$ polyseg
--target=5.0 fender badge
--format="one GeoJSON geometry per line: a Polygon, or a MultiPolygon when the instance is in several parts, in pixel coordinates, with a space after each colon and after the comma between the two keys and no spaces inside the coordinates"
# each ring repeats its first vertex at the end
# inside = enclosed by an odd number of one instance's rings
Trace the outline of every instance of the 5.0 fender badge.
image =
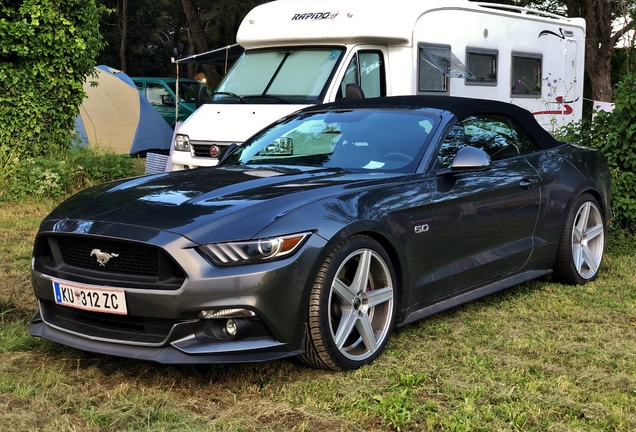
{"type": "Polygon", "coordinates": [[[103,252],[99,249],[93,249],[90,254],[90,256],[96,256],[98,262],[100,266],[105,266],[106,263],[112,258],[118,257],[120,255],[115,253],[108,254],[110,253],[103,252]]]}
{"type": "Polygon", "coordinates": [[[425,225],[417,225],[414,230],[416,234],[427,232],[428,232],[429,228],[429,225],[427,224],[423,224],[425,225]]]}

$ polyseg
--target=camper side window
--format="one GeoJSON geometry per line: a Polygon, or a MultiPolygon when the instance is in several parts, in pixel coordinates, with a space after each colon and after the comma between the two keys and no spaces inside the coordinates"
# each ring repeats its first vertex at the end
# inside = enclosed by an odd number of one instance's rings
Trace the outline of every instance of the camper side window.
{"type": "Polygon", "coordinates": [[[468,75],[466,77],[466,85],[486,85],[497,86],[497,66],[498,52],[495,50],[487,50],[471,48],[467,48],[466,55],[467,68],[472,74],[472,76],[468,75]]]}
{"type": "Polygon", "coordinates": [[[447,71],[451,70],[451,50],[450,46],[427,45],[419,44],[418,77],[418,88],[419,92],[449,93],[449,80],[447,71]]]}
{"type": "Polygon", "coordinates": [[[529,97],[536,98],[541,96],[542,57],[540,54],[513,53],[512,54],[512,72],[511,95],[514,97],[529,97]]]}
{"type": "Polygon", "coordinates": [[[345,74],[340,86],[340,91],[338,95],[338,99],[344,98],[346,94],[346,85],[352,83],[360,85],[364,93],[365,97],[378,97],[386,95],[384,63],[382,52],[378,51],[361,51],[356,53],[347,67],[345,74]]]}

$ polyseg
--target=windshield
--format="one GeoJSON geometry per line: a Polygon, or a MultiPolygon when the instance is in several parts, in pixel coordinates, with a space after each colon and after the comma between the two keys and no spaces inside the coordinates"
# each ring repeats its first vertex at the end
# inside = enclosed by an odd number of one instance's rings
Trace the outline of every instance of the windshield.
{"type": "MultiPolygon", "coordinates": [[[[300,102],[317,101],[325,89],[334,70],[344,52],[344,49],[326,47],[324,48],[303,48],[283,50],[247,51],[241,56],[220,84],[216,91],[220,93],[224,92],[242,97],[269,96],[277,96],[286,100],[300,102]]],[[[237,98],[224,94],[216,94],[213,100],[232,100],[237,98]]]]}
{"type": "MultiPolygon", "coordinates": [[[[182,102],[189,103],[195,103],[196,96],[200,83],[180,82],[179,85],[179,98],[182,102]]],[[[175,87],[176,87],[174,82],[169,82],[168,85],[172,91],[176,94],[175,87]]]]}
{"type": "Polygon", "coordinates": [[[308,166],[328,168],[342,168],[348,170],[361,171],[368,170],[410,172],[415,170],[432,133],[439,122],[439,116],[419,111],[376,109],[360,109],[355,110],[300,113],[266,129],[248,141],[225,160],[222,164],[308,166]]]}

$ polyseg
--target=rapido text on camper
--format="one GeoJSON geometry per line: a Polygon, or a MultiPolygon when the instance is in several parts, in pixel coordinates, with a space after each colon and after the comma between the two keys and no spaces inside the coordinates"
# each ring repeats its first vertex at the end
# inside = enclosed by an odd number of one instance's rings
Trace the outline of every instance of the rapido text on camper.
{"type": "Polygon", "coordinates": [[[316,13],[310,13],[298,14],[294,14],[291,20],[318,20],[333,19],[340,13],[322,12],[316,13]]]}

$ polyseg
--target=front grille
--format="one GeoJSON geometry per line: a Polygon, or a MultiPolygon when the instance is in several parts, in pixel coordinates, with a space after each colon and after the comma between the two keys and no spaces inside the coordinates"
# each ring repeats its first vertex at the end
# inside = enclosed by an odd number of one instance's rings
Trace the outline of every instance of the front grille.
{"type": "Polygon", "coordinates": [[[71,281],[95,285],[105,285],[118,287],[171,290],[179,288],[185,280],[185,274],[179,265],[162,249],[148,244],[115,240],[85,235],[45,235],[38,237],[34,250],[34,266],[36,270],[53,277],[71,281]]]}
{"type": "Polygon", "coordinates": [[[60,236],[56,239],[63,259],[67,265],[83,269],[108,273],[139,276],[157,277],[159,256],[158,249],[147,245],[84,237],[60,236]],[[113,256],[107,262],[101,265],[98,261],[99,253],[106,253],[113,256]]]}
{"type": "Polygon", "coordinates": [[[208,158],[212,158],[210,155],[210,147],[215,144],[219,149],[219,154],[223,149],[229,145],[229,143],[220,142],[190,141],[190,145],[192,150],[192,155],[195,157],[208,158]]]}
{"type": "Polygon", "coordinates": [[[58,305],[49,301],[41,300],[41,310],[44,320],[51,325],[91,337],[96,337],[104,339],[119,340],[136,343],[148,343],[157,344],[165,341],[173,327],[179,321],[171,319],[149,318],[121,315],[116,315],[87,311],[58,305]]]}

